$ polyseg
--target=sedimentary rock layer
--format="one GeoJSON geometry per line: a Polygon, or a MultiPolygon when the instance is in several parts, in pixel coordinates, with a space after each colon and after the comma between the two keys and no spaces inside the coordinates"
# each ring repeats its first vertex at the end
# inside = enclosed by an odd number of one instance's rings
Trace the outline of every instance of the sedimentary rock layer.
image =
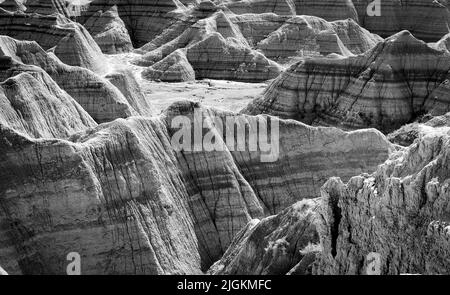
{"type": "Polygon", "coordinates": [[[323,242],[324,250],[313,270],[317,274],[365,274],[368,266],[372,264],[369,253],[378,253],[379,270],[381,274],[450,274],[450,223],[449,160],[450,143],[449,128],[425,135],[408,148],[392,155],[390,160],[379,167],[375,174],[354,177],[346,184],[335,178],[329,180],[324,186],[324,196],[333,201],[329,202],[327,209],[328,214],[323,215],[328,225],[324,231],[323,242]]]}
{"type": "Polygon", "coordinates": [[[79,19],[83,23],[85,19],[92,17],[99,11],[108,11],[113,5],[117,6],[118,12],[120,17],[125,23],[135,47],[139,47],[150,41],[159,34],[171,24],[180,19],[186,19],[186,8],[183,4],[194,3],[195,1],[184,0],[180,1],[177,0],[151,1],[105,0],[94,0],[90,5],[88,11],[84,12],[83,17],[79,19]]]}
{"type": "Polygon", "coordinates": [[[94,121],[72,97],[58,87],[58,85],[51,79],[49,75],[39,68],[34,66],[23,65],[14,61],[9,57],[1,56],[0,61],[1,72],[0,77],[0,124],[2,129],[9,128],[26,135],[36,138],[50,138],[54,137],[59,138],[64,138],[78,131],[84,130],[97,125],[94,121]]]}
{"type": "Polygon", "coordinates": [[[185,53],[182,49],[178,49],[167,56],[158,62],[144,70],[142,73],[143,78],[151,80],[158,80],[170,82],[174,82],[191,81],[195,80],[195,72],[191,65],[187,59],[185,53]]]}
{"type": "Polygon", "coordinates": [[[67,1],[63,0],[26,0],[25,4],[26,6],[26,12],[29,13],[36,13],[46,15],[50,15],[56,13],[63,15],[66,17],[70,16],[68,11],[67,8],[67,1]]]}
{"type": "Polygon", "coordinates": [[[59,14],[50,15],[28,14],[21,12],[9,12],[0,8],[0,34],[9,36],[19,40],[30,40],[35,41],[45,50],[51,49],[58,57],[61,61],[69,65],[84,67],[98,73],[103,73],[107,71],[107,62],[98,46],[84,27],[77,23],[73,22],[59,14]]]}
{"type": "Polygon", "coordinates": [[[440,116],[432,117],[426,116],[422,118],[416,122],[402,126],[400,129],[396,130],[388,135],[388,139],[392,142],[404,146],[408,146],[412,144],[416,139],[424,136],[428,134],[432,134],[447,127],[450,127],[450,113],[440,116]]]}
{"type": "Polygon", "coordinates": [[[392,131],[426,113],[434,115],[442,115],[450,110],[450,102],[447,95],[450,64],[450,54],[446,51],[440,51],[415,38],[406,30],[387,39],[362,55],[351,57],[312,58],[296,63],[283,73],[269,86],[264,95],[248,105],[242,112],[252,114],[266,113],[286,118],[292,118],[313,124],[338,126],[349,129],[375,127],[386,132],[392,131]]]}
{"type": "Polygon", "coordinates": [[[35,41],[20,41],[4,36],[0,36],[0,55],[9,56],[15,60],[22,63],[38,66],[44,70],[57,82],[59,86],[69,94],[98,122],[104,122],[113,120],[117,118],[125,118],[131,115],[147,115],[151,114],[151,108],[148,104],[132,74],[125,72],[113,72],[109,77],[112,83],[89,70],[79,67],[69,66],[63,63],[56,57],[53,54],[45,52],[35,41]]]}
{"type": "Polygon", "coordinates": [[[117,6],[113,6],[106,11],[99,11],[89,18],[83,23],[84,27],[88,30],[101,49],[103,53],[110,54],[122,53],[131,51],[133,47],[128,31],[125,26],[124,22],[120,18],[117,10],[117,6]]]}
{"type": "Polygon", "coordinates": [[[341,21],[330,23],[320,18],[307,16],[279,16],[267,14],[261,15],[252,14],[237,16],[229,12],[217,11],[210,16],[196,21],[178,21],[153,40],[137,50],[142,56],[134,60],[135,64],[142,66],[151,66],[143,75],[150,79],[154,76],[173,76],[171,67],[182,69],[182,72],[189,72],[183,58],[177,53],[166,60],[175,50],[182,49],[186,52],[187,61],[191,64],[197,79],[206,78],[235,80],[256,82],[274,78],[282,69],[272,59],[276,61],[285,62],[292,58],[300,58],[305,56],[324,55],[335,53],[342,55],[349,55],[358,54],[368,50],[382,39],[378,36],[370,33],[351,20],[341,21]],[[166,68],[168,73],[163,73],[166,68]],[[152,66],[157,63],[156,68],[152,66]]]}
{"type": "Polygon", "coordinates": [[[252,220],[241,232],[237,234],[232,243],[221,259],[208,270],[208,274],[219,275],[276,275],[295,274],[300,275],[311,274],[312,266],[321,250],[319,231],[322,221],[319,215],[323,200],[318,198],[301,201],[284,210],[277,215],[260,220],[252,220]]]}
{"type": "Polygon", "coordinates": [[[325,274],[329,275],[358,274],[450,274],[450,225],[449,221],[450,205],[450,193],[448,187],[449,173],[450,127],[436,128],[419,138],[408,149],[399,149],[371,175],[367,174],[353,177],[346,184],[338,178],[330,178],[321,189],[321,197],[297,203],[277,215],[260,220],[253,220],[236,236],[222,258],[209,269],[209,274],[325,274]]]}
{"type": "MultiPolygon", "coordinates": [[[[179,126],[175,123],[180,114],[192,119],[199,109],[208,127],[200,131],[204,138],[212,132],[217,135],[215,143],[231,141],[236,144],[234,137],[221,137],[218,125],[210,125],[216,118],[235,117],[235,114],[203,109],[192,103],[183,102],[173,105],[161,117],[120,119],[74,135],[68,141],[54,140],[33,140],[8,130],[2,130],[0,173],[0,201],[4,209],[1,213],[0,263],[10,273],[64,273],[68,252],[79,252],[82,258],[82,273],[191,273],[197,273],[206,269],[223,254],[236,234],[251,220],[280,212],[297,201],[317,195],[320,187],[330,176],[338,175],[346,179],[363,171],[369,172],[386,159],[391,147],[384,136],[375,130],[369,130],[347,133],[334,128],[314,128],[292,121],[280,121],[276,118],[270,118],[270,127],[279,122],[279,160],[275,162],[261,162],[262,151],[204,150],[200,151],[178,150],[172,143],[179,126]]],[[[245,120],[250,121],[259,118],[244,116],[245,120]]]]}

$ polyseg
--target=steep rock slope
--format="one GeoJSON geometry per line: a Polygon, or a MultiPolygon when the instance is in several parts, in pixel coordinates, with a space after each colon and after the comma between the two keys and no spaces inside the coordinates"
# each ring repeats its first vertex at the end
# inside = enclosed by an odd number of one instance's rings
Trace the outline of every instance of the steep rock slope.
{"type": "Polygon", "coordinates": [[[31,14],[20,12],[16,12],[12,13],[0,8],[0,34],[9,36],[19,40],[28,40],[35,41],[45,50],[51,49],[58,57],[61,61],[69,65],[84,67],[98,73],[103,73],[108,71],[107,62],[98,46],[84,27],[77,23],[71,21],[62,15],[58,14],[49,15],[31,14]]]}
{"type": "Polygon", "coordinates": [[[431,118],[426,116],[417,122],[412,123],[404,126],[388,135],[389,140],[394,143],[404,146],[408,146],[412,144],[416,139],[422,137],[427,134],[431,134],[435,132],[439,129],[445,129],[446,127],[450,127],[450,113],[441,116],[431,117],[431,118]]]}
{"type": "Polygon", "coordinates": [[[368,255],[372,252],[379,254],[379,267],[381,274],[400,274],[405,273],[418,274],[450,274],[450,207],[449,174],[450,128],[425,135],[406,150],[397,152],[372,175],[363,175],[352,178],[347,184],[336,178],[329,180],[324,186],[324,195],[336,200],[329,203],[327,211],[335,214],[324,215],[327,225],[323,239],[324,251],[313,271],[318,274],[364,274],[369,263],[368,255]]]}
{"type": "Polygon", "coordinates": [[[118,14],[117,6],[113,6],[106,11],[99,11],[89,18],[83,23],[84,27],[88,30],[101,49],[103,53],[110,54],[122,53],[131,51],[133,47],[128,31],[125,26],[124,22],[120,18],[118,14]]]}
{"type": "Polygon", "coordinates": [[[314,124],[339,126],[343,128],[352,129],[368,127],[375,127],[386,132],[392,131],[426,113],[437,115],[445,114],[450,108],[447,92],[448,71],[450,70],[450,54],[446,51],[439,51],[413,37],[409,32],[403,31],[387,39],[362,55],[351,57],[312,58],[296,63],[278,77],[267,89],[263,96],[250,103],[243,111],[244,113],[255,114],[265,113],[295,119],[314,124]]]}
{"type": "Polygon", "coordinates": [[[113,84],[124,95],[126,99],[129,104],[137,114],[145,116],[150,116],[154,113],[151,105],[148,101],[140,84],[138,83],[134,74],[131,70],[125,68],[120,70],[120,68],[104,77],[113,84]]]}
{"type": "Polygon", "coordinates": [[[353,177],[346,184],[338,178],[330,178],[322,188],[320,198],[300,201],[277,215],[263,219],[250,221],[233,240],[223,257],[209,269],[208,274],[238,274],[242,275],[257,274],[325,274],[329,275],[358,274],[367,274],[368,270],[390,275],[407,274],[448,274],[450,270],[450,224],[449,161],[450,127],[434,129],[421,137],[408,148],[397,151],[371,175],[367,174],[353,177]]]}
{"type": "Polygon", "coordinates": [[[71,134],[97,125],[94,121],[72,97],[58,87],[58,85],[43,71],[39,67],[25,65],[15,62],[9,57],[0,57],[0,66],[1,70],[0,79],[0,125],[4,128],[9,128],[26,135],[37,138],[43,137],[48,138],[54,137],[59,138],[67,137],[71,134]]]}
{"type": "MultiPolygon", "coordinates": [[[[169,108],[161,117],[120,119],[74,135],[68,141],[56,140],[33,140],[8,130],[2,130],[0,193],[3,210],[0,215],[1,235],[6,240],[0,240],[0,263],[10,273],[64,273],[68,252],[79,252],[82,257],[82,273],[197,273],[206,269],[224,253],[234,236],[252,219],[278,213],[299,200],[316,195],[320,187],[329,176],[338,175],[345,179],[363,171],[369,172],[385,160],[392,147],[383,135],[373,130],[346,133],[333,128],[315,128],[291,121],[280,121],[280,145],[278,162],[260,162],[261,152],[239,151],[177,151],[170,142],[178,128],[172,127],[173,121],[178,115],[195,116],[195,111],[202,111],[204,119],[236,115],[200,108],[192,103],[178,103],[169,108]],[[22,202],[25,195],[29,202],[22,202]],[[44,196],[47,202],[40,202],[44,196]]],[[[207,125],[204,135],[209,131],[219,132],[215,126],[207,125]]],[[[249,121],[257,117],[244,117],[249,121]]],[[[226,137],[216,139],[226,142],[226,137]]]]}
{"type": "Polygon", "coordinates": [[[67,9],[67,1],[65,0],[26,0],[24,4],[26,5],[26,12],[29,13],[34,13],[46,15],[50,15],[56,13],[63,15],[66,17],[70,17],[69,13],[67,9]]]}
{"type": "MultiPolygon", "coordinates": [[[[196,78],[215,78],[248,81],[262,81],[273,78],[280,72],[281,68],[272,59],[276,61],[285,62],[292,58],[315,55],[327,55],[331,53],[337,53],[343,55],[349,55],[361,53],[373,47],[381,38],[363,29],[352,20],[338,21],[331,23],[317,17],[303,16],[288,17],[265,14],[261,15],[248,14],[239,16],[219,10],[206,18],[191,22],[181,21],[175,23],[153,40],[136,51],[142,53],[141,57],[135,59],[134,63],[141,66],[151,66],[159,61],[155,75],[164,68],[168,68],[170,77],[170,67],[164,66],[174,64],[179,53],[165,61],[164,59],[177,50],[182,48],[186,53],[187,60],[195,71],[196,78]]],[[[178,58],[178,62],[174,66],[186,70],[186,65],[178,58]]],[[[155,68],[150,68],[147,72],[153,72],[155,68]]],[[[152,78],[151,74],[145,77],[152,78]]]]}
{"type": "Polygon", "coordinates": [[[151,114],[151,109],[131,73],[114,71],[110,76],[112,83],[89,70],[79,67],[69,66],[63,63],[56,57],[53,54],[45,52],[35,41],[18,41],[6,36],[0,36],[0,55],[10,56],[15,60],[24,63],[38,66],[45,70],[58,84],[58,85],[74,98],[97,122],[104,122],[113,120],[117,118],[124,118],[134,114],[147,115],[151,114]]]}
{"type": "Polygon", "coordinates": [[[280,1],[258,0],[227,1],[222,6],[226,7],[236,14],[241,14],[254,13],[258,14],[271,12],[280,15],[308,15],[320,17],[329,21],[352,19],[371,32],[387,37],[401,30],[409,30],[420,39],[427,41],[436,41],[449,32],[449,24],[450,18],[447,1],[443,0],[379,0],[380,6],[369,6],[374,0],[286,0],[280,1]]]}
{"type": "Polygon", "coordinates": [[[281,72],[282,68],[276,63],[268,59],[262,54],[252,49],[242,42],[233,38],[225,39],[220,33],[214,33],[203,40],[195,44],[187,49],[187,58],[190,62],[194,70],[197,79],[207,78],[218,79],[233,80],[249,82],[256,82],[268,80],[276,77],[281,72]]]}
{"type": "Polygon", "coordinates": [[[370,49],[383,39],[379,36],[372,34],[358,25],[355,21],[351,19],[340,21],[328,22],[320,18],[308,16],[297,16],[289,19],[279,28],[275,31],[271,33],[264,39],[259,42],[256,47],[262,50],[265,55],[269,58],[290,57],[298,55],[302,56],[315,55],[327,55],[331,53],[336,53],[344,55],[360,54],[370,49]]]}
{"type": "Polygon", "coordinates": [[[151,66],[145,69],[142,73],[143,78],[151,80],[158,80],[170,82],[174,82],[191,81],[195,80],[195,72],[188,60],[187,60],[185,52],[181,49],[178,49],[173,52],[158,62],[151,66]]]}
{"type": "Polygon", "coordinates": [[[311,274],[312,265],[321,249],[319,231],[321,227],[320,206],[323,206],[323,200],[318,198],[301,201],[284,210],[277,215],[271,216],[261,220],[252,220],[241,232],[237,234],[232,243],[221,259],[208,270],[208,274],[219,275],[283,275],[288,273],[293,274],[311,274]]]}
{"type": "Polygon", "coordinates": [[[99,11],[107,11],[113,6],[117,6],[119,16],[124,22],[133,42],[135,47],[139,47],[150,41],[173,23],[181,19],[186,19],[186,13],[187,9],[184,4],[194,3],[197,1],[181,0],[183,1],[175,0],[152,1],[135,0],[131,1],[127,0],[93,0],[90,4],[88,11],[84,12],[80,20],[82,24],[87,19],[93,17],[99,11]]]}

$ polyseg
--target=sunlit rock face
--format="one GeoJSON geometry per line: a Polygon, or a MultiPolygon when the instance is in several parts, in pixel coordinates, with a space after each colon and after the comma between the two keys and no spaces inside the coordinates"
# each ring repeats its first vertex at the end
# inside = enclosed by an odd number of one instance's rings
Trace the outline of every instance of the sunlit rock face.
{"type": "Polygon", "coordinates": [[[387,39],[362,55],[351,57],[336,57],[307,59],[292,66],[270,85],[263,96],[248,105],[244,112],[251,114],[267,113],[285,118],[293,118],[310,124],[338,126],[347,129],[355,129],[367,127],[374,127],[386,132],[392,131],[426,113],[437,115],[444,114],[450,110],[449,100],[446,94],[448,74],[450,67],[450,54],[446,51],[440,51],[415,38],[406,30],[387,39]]]}
{"type": "Polygon", "coordinates": [[[83,23],[87,18],[91,17],[99,11],[108,11],[112,6],[116,6],[120,17],[124,22],[133,42],[135,47],[139,47],[150,41],[154,38],[170,25],[180,19],[188,19],[186,6],[197,1],[180,1],[176,0],[152,1],[135,0],[131,1],[125,0],[95,0],[90,3],[88,11],[84,12],[80,21],[83,23]]]}
{"type": "Polygon", "coordinates": [[[136,65],[147,67],[142,76],[147,79],[160,79],[166,81],[191,80],[189,64],[193,69],[196,79],[208,78],[252,82],[260,82],[275,78],[284,68],[280,64],[288,62],[292,59],[310,56],[325,56],[332,53],[347,56],[361,53],[370,49],[383,39],[362,28],[352,20],[329,22],[317,17],[307,16],[279,16],[271,14],[256,14],[236,15],[230,12],[216,11],[207,17],[198,20],[194,17],[189,22],[183,21],[178,21],[153,40],[135,51],[143,55],[133,60],[136,65]],[[170,78],[174,69],[180,69],[181,77],[170,78]],[[182,56],[182,52],[186,54],[186,59],[182,56]]]}
{"type": "Polygon", "coordinates": [[[211,116],[238,116],[235,114],[200,108],[193,103],[180,103],[174,105],[159,117],[122,119],[74,134],[68,141],[56,140],[33,140],[6,128],[2,130],[1,191],[5,198],[1,200],[6,209],[1,216],[2,236],[9,237],[0,244],[0,261],[9,273],[64,273],[67,253],[73,251],[82,253],[84,273],[197,273],[204,271],[224,253],[234,237],[250,220],[278,213],[295,202],[315,196],[327,178],[337,174],[345,179],[364,171],[369,172],[385,160],[392,147],[381,133],[371,130],[348,133],[332,128],[313,128],[300,123],[279,121],[281,139],[278,162],[260,162],[260,152],[222,151],[178,151],[173,148],[171,139],[175,132],[171,122],[177,115],[194,116],[196,111],[201,110],[205,119],[211,116]],[[22,202],[25,194],[32,204],[22,202]],[[43,197],[50,201],[43,203],[37,201],[43,197]],[[327,154],[327,161],[321,154],[327,154]]]}
{"type": "Polygon", "coordinates": [[[208,274],[217,275],[282,275],[289,274],[304,275],[312,273],[312,265],[321,251],[319,230],[321,225],[320,209],[323,204],[323,200],[318,198],[300,201],[284,210],[277,215],[268,217],[260,221],[256,219],[251,221],[236,236],[230,246],[221,259],[208,269],[208,274]]]}
{"type": "Polygon", "coordinates": [[[83,23],[84,27],[89,31],[95,41],[99,46],[104,54],[114,54],[133,51],[133,46],[128,32],[123,21],[119,16],[117,6],[113,6],[105,11],[98,11],[83,23]]]}
{"type": "Polygon", "coordinates": [[[392,153],[387,161],[378,167],[375,173],[356,176],[345,182],[338,178],[330,178],[323,186],[317,198],[300,201],[276,215],[261,220],[252,220],[236,235],[227,251],[209,270],[208,274],[233,274],[246,275],[265,274],[271,275],[290,274],[303,275],[307,274],[322,275],[356,275],[377,274],[388,275],[411,274],[449,274],[450,225],[449,158],[450,127],[434,128],[416,140],[410,147],[398,150],[392,153]]]}
{"type": "Polygon", "coordinates": [[[174,51],[163,59],[144,70],[142,74],[143,78],[150,80],[158,80],[170,82],[176,82],[191,81],[195,80],[195,72],[188,60],[185,53],[183,49],[179,49],[174,51]]]}
{"type": "Polygon", "coordinates": [[[318,274],[365,274],[370,263],[366,257],[372,252],[379,254],[378,273],[385,274],[417,273],[422,274],[449,274],[450,225],[449,220],[450,207],[449,178],[449,128],[425,135],[408,148],[393,154],[389,161],[380,166],[373,175],[363,175],[354,177],[347,184],[336,178],[331,179],[324,185],[323,194],[329,198],[327,209],[328,214],[323,216],[327,224],[323,242],[324,250],[317,263],[314,272],[318,274]]]}
{"type": "Polygon", "coordinates": [[[104,122],[111,121],[117,118],[124,118],[134,115],[150,115],[152,111],[132,73],[125,71],[115,71],[104,78],[97,74],[85,68],[70,66],[65,64],[53,54],[45,51],[35,41],[20,41],[4,36],[0,36],[0,55],[8,56],[20,63],[38,66],[48,73],[53,80],[64,90],[78,102],[89,114],[93,118],[98,122],[104,122]]]}
{"type": "Polygon", "coordinates": [[[57,85],[46,72],[35,66],[30,66],[17,62],[6,56],[0,56],[0,102],[1,106],[0,115],[0,123],[4,128],[12,129],[24,135],[37,138],[45,137],[46,138],[64,138],[74,133],[97,125],[94,121],[84,109],[70,96],[57,85]]]}
{"type": "Polygon", "coordinates": [[[409,30],[420,39],[427,41],[436,41],[449,32],[449,22],[450,18],[449,14],[447,1],[441,0],[437,1],[429,0],[410,0],[402,1],[380,0],[376,1],[370,0],[289,0],[273,2],[269,0],[262,1],[258,0],[253,0],[249,1],[234,1],[222,4],[236,14],[241,14],[254,13],[258,14],[265,13],[274,13],[280,15],[305,15],[316,16],[329,21],[352,19],[366,29],[373,33],[381,35],[383,37],[388,37],[402,30],[409,30]]]}
{"type": "Polygon", "coordinates": [[[99,73],[103,73],[108,70],[106,66],[107,63],[100,49],[86,29],[78,23],[73,22],[60,14],[45,15],[35,14],[29,14],[21,12],[9,12],[0,8],[0,34],[9,36],[15,39],[36,41],[44,50],[50,49],[61,61],[69,65],[83,67],[99,73]]]}

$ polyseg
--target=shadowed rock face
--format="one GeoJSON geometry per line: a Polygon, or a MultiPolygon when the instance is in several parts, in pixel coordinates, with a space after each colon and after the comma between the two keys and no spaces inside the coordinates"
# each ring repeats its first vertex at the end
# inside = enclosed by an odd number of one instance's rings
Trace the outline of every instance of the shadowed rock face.
{"type": "Polygon", "coordinates": [[[79,67],[69,66],[63,63],[56,57],[53,54],[45,52],[35,41],[18,41],[5,36],[0,36],[0,55],[10,56],[15,60],[22,63],[38,66],[47,72],[58,84],[63,89],[69,94],[98,122],[104,122],[111,121],[117,118],[125,118],[131,115],[147,115],[151,114],[151,108],[146,101],[139,86],[131,73],[117,71],[107,77],[114,83],[107,82],[108,80],[101,77],[90,70],[79,67]]]}
{"type": "MultiPolygon", "coordinates": [[[[0,263],[11,273],[64,273],[67,253],[78,250],[83,257],[83,273],[197,273],[206,269],[223,254],[236,234],[252,219],[278,213],[296,201],[316,195],[321,185],[329,176],[338,175],[346,179],[362,171],[370,172],[387,157],[391,146],[381,134],[372,130],[348,133],[332,128],[313,128],[299,123],[280,121],[280,161],[272,163],[260,163],[259,152],[231,152],[227,150],[214,152],[176,152],[169,143],[176,130],[170,127],[173,117],[180,114],[192,116],[196,106],[188,102],[171,106],[162,117],[121,119],[72,136],[69,141],[51,140],[37,141],[26,138],[6,129],[0,138],[10,145],[2,143],[0,188],[3,210],[0,216],[4,241],[0,241],[0,263]],[[25,194],[32,204],[22,202],[25,194]],[[37,201],[45,196],[47,203],[37,201]],[[23,169],[24,162],[29,168],[23,169]],[[314,167],[305,165],[315,163],[314,167]]],[[[220,116],[233,115],[202,108],[205,118],[214,114],[220,116]]]]}
{"type": "Polygon", "coordinates": [[[449,176],[449,128],[426,135],[407,149],[393,154],[390,160],[379,167],[375,174],[354,177],[345,185],[341,180],[333,178],[324,185],[324,195],[336,201],[328,203],[328,212],[337,211],[337,215],[323,215],[328,224],[323,239],[324,252],[320,257],[314,271],[318,274],[364,274],[368,263],[366,257],[371,251],[380,254],[380,269],[382,274],[418,273],[423,274],[449,274],[450,256],[450,204],[448,180],[449,176]]]}
{"type": "Polygon", "coordinates": [[[187,49],[187,57],[194,69],[195,73],[197,79],[208,78],[233,80],[249,82],[256,82],[268,80],[276,77],[281,71],[281,67],[276,63],[268,59],[262,54],[249,48],[246,44],[234,39],[225,39],[220,33],[214,33],[205,39],[187,49]]]}
{"type": "Polygon", "coordinates": [[[362,53],[370,49],[382,40],[379,36],[372,34],[358,25],[355,21],[350,19],[332,22],[328,22],[321,18],[306,16],[297,16],[289,19],[279,28],[275,31],[271,33],[257,44],[257,48],[262,50],[265,55],[269,58],[316,55],[327,55],[332,53],[336,53],[344,56],[362,53]]]}
{"type": "Polygon", "coordinates": [[[33,14],[29,14],[21,12],[9,12],[0,8],[0,34],[9,36],[19,40],[30,40],[35,41],[45,50],[51,49],[60,60],[68,65],[84,67],[98,73],[103,73],[108,70],[106,61],[100,49],[85,28],[79,24],[71,21],[60,14],[47,15],[33,14]]]}
{"type": "Polygon", "coordinates": [[[403,31],[387,39],[362,55],[345,58],[340,57],[307,59],[294,65],[276,79],[268,88],[263,96],[249,104],[243,112],[251,114],[267,113],[285,118],[291,118],[318,125],[331,125],[351,129],[374,127],[387,132],[392,131],[426,113],[437,115],[446,114],[450,109],[447,93],[447,81],[450,68],[450,56],[447,51],[439,51],[416,39],[409,32],[403,31]]]}
{"type": "Polygon", "coordinates": [[[387,37],[401,30],[408,30],[418,38],[425,41],[434,41],[438,40],[444,35],[449,33],[449,24],[450,18],[447,1],[443,0],[404,0],[400,1],[380,0],[380,16],[369,16],[367,13],[367,6],[372,0],[354,1],[353,2],[358,13],[359,23],[365,28],[372,32],[380,35],[383,37],[387,37]]]}
{"type": "Polygon", "coordinates": [[[133,47],[128,31],[125,26],[124,22],[120,18],[117,10],[117,6],[112,6],[108,11],[99,11],[89,18],[83,23],[84,27],[88,30],[101,49],[103,53],[110,54],[122,53],[131,51],[133,47]]]}
{"type": "Polygon", "coordinates": [[[0,125],[4,128],[10,128],[22,134],[37,138],[43,137],[48,138],[56,137],[61,138],[68,137],[69,135],[87,128],[97,126],[94,121],[82,108],[75,100],[62,90],[58,86],[44,71],[37,67],[25,65],[14,61],[9,57],[0,57],[0,66],[1,70],[0,79],[0,125]]]}
{"type": "Polygon", "coordinates": [[[449,14],[446,0],[406,0],[400,1],[380,0],[380,14],[376,16],[369,16],[367,9],[372,0],[291,0],[273,1],[269,0],[231,1],[220,1],[213,3],[209,1],[201,1],[200,5],[192,1],[180,1],[169,0],[156,2],[152,1],[97,0],[92,2],[85,17],[89,17],[100,10],[105,11],[117,4],[119,15],[124,21],[135,45],[139,47],[150,41],[160,34],[165,29],[179,20],[189,21],[190,9],[186,9],[189,5],[197,5],[195,16],[203,18],[220,9],[227,10],[237,14],[251,14],[274,13],[278,15],[309,15],[319,17],[329,21],[352,19],[360,25],[373,33],[386,37],[390,36],[402,30],[409,30],[420,39],[427,41],[436,41],[449,32],[449,14]]]}

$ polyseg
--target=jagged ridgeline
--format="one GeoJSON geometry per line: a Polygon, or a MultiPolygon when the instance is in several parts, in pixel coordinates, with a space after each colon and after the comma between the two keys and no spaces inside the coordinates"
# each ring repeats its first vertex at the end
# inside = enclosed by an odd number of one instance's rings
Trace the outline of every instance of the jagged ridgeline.
{"type": "Polygon", "coordinates": [[[82,274],[253,274],[279,275],[366,274],[375,257],[379,274],[450,274],[450,100],[450,38],[447,0],[374,1],[370,0],[203,0],[93,0],[5,0],[0,5],[0,274],[67,274],[67,253],[80,253],[82,274]],[[277,156],[266,162],[267,154],[258,144],[256,150],[234,148],[243,142],[246,147],[251,145],[252,122],[264,121],[270,128],[270,146],[277,156]],[[195,143],[181,149],[173,142],[180,134],[179,119],[204,140],[213,136],[216,149],[195,143]],[[231,101],[248,104],[247,89],[257,85],[268,87],[237,114],[223,109],[231,101]],[[217,123],[232,119],[245,124],[244,132],[236,135],[217,123]],[[202,104],[201,87],[225,97],[214,97],[214,106],[202,104]],[[227,94],[233,85],[241,85],[242,92],[236,97],[227,94]],[[164,89],[164,109],[153,106],[164,89]],[[203,123],[196,131],[198,117],[203,123]],[[188,95],[198,101],[183,100],[188,95]]]}
{"type": "Polygon", "coordinates": [[[337,126],[347,129],[374,127],[385,132],[393,131],[425,114],[442,115],[450,111],[448,96],[448,88],[450,64],[450,55],[442,40],[436,44],[429,44],[417,39],[407,31],[402,31],[377,44],[374,48],[358,56],[307,59],[293,65],[270,85],[262,97],[249,104],[243,112],[251,114],[265,113],[287,118],[293,118],[309,124],[328,126],[337,126]]]}

